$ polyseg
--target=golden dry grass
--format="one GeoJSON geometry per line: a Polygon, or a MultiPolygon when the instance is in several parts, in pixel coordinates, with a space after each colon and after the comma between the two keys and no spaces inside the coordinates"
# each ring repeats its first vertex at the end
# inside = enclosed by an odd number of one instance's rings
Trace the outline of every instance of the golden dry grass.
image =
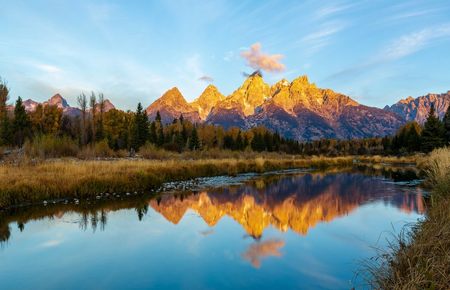
{"type": "MultiPolygon", "coordinates": [[[[292,168],[325,168],[352,165],[356,157],[314,157],[304,158],[288,155],[249,155],[238,158],[204,159],[197,159],[177,158],[164,160],[130,159],[84,161],[77,159],[59,159],[33,163],[34,162],[6,163],[0,165],[0,208],[23,203],[30,203],[49,199],[68,198],[82,198],[95,197],[98,193],[111,192],[147,191],[159,187],[163,182],[189,179],[202,176],[231,175],[246,172],[261,172],[265,171],[292,168]]],[[[364,162],[369,162],[370,158],[364,157],[364,162]]],[[[379,158],[370,162],[380,162],[379,158]]]]}
{"type": "Polygon", "coordinates": [[[366,262],[365,269],[365,275],[372,289],[449,289],[450,281],[450,148],[441,148],[434,151],[420,160],[420,166],[427,176],[426,183],[432,187],[431,202],[424,220],[410,227],[405,228],[395,239],[391,241],[387,250],[380,251],[376,257],[366,262]]]}

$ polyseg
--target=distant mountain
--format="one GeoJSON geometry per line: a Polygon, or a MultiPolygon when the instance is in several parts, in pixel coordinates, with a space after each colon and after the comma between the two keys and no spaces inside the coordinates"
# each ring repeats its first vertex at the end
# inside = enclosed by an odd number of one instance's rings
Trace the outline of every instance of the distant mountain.
{"type": "Polygon", "coordinates": [[[43,105],[52,105],[64,110],[65,109],[70,107],[67,101],[58,93],[51,97],[48,101],[44,102],[43,101],[43,105]]]}
{"type": "MultiPolygon", "coordinates": [[[[104,105],[103,109],[105,113],[106,112],[107,112],[113,109],[117,109],[116,108],[109,99],[105,99],[103,103],[104,105]]],[[[101,111],[100,110],[100,105],[97,103],[95,106],[96,113],[97,112],[101,111]]]]}
{"type": "Polygon", "coordinates": [[[30,99],[23,101],[23,106],[24,104],[25,109],[27,112],[31,112],[35,110],[39,103],[34,101],[30,99]]]}
{"type": "MultiPolygon", "coordinates": [[[[81,115],[81,111],[79,108],[70,106],[65,98],[64,98],[58,93],[53,96],[48,100],[41,103],[37,102],[33,100],[29,99],[23,102],[24,107],[27,112],[34,112],[39,104],[45,106],[50,105],[55,106],[62,110],[64,115],[74,117],[81,115]]],[[[105,112],[116,108],[107,98],[104,102],[104,108],[105,112]]],[[[15,107],[11,105],[7,107],[9,111],[13,111],[15,107]]]]}
{"type": "Polygon", "coordinates": [[[163,123],[171,123],[174,118],[179,118],[182,113],[184,118],[193,122],[199,122],[201,121],[198,110],[197,112],[184,98],[180,91],[175,87],[164,93],[163,95],[149,106],[147,107],[146,112],[149,118],[149,119],[153,120],[159,110],[161,117],[163,123]]]}
{"type": "Polygon", "coordinates": [[[415,98],[410,97],[401,100],[395,104],[391,106],[386,106],[384,109],[387,111],[393,112],[401,116],[408,121],[416,121],[421,124],[424,123],[429,113],[431,106],[433,105],[437,113],[441,119],[444,117],[446,111],[450,104],[450,91],[447,91],[447,93],[439,94],[429,94],[415,98]]]}

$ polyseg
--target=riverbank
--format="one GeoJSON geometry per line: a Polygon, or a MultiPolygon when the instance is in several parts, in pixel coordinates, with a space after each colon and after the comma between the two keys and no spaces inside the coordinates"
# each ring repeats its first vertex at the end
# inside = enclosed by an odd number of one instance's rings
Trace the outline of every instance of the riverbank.
{"type": "Polygon", "coordinates": [[[396,239],[390,243],[390,248],[386,251],[381,251],[375,259],[371,259],[366,266],[366,271],[369,275],[369,285],[375,289],[447,289],[450,284],[450,148],[441,148],[433,151],[420,165],[427,177],[426,183],[432,190],[425,218],[410,228],[406,228],[396,239]]]}
{"type": "Polygon", "coordinates": [[[203,177],[223,175],[234,175],[247,172],[262,172],[276,170],[298,168],[323,168],[351,166],[355,164],[381,164],[385,163],[400,164],[406,164],[415,163],[415,156],[401,158],[393,157],[367,156],[357,157],[353,156],[341,157],[304,157],[287,155],[263,154],[258,156],[250,155],[241,158],[187,159],[182,157],[164,160],[132,159],[98,160],[63,159],[45,160],[37,162],[32,161],[24,162],[11,162],[0,164],[0,208],[64,198],[94,198],[99,194],[106,193],[149,192],[156,189],[165,182],[187,180],[198,177],[203,177]]]}

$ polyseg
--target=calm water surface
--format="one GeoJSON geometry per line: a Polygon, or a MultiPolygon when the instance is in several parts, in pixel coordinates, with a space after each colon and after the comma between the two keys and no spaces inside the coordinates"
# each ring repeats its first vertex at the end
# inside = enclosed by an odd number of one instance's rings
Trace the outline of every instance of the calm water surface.
{"type": "Polygon", "coordinates": [[[414,222],[423,215],[422,189],[378,175],[354,172],[335,173],[307,173],[283,175],[268,175],[252,179],[242,184],[183,194],[166,194],[156,199],[133,198],[76,205],[72,204],[44,206],[0,213],[0,289],[349,289],[359,282],[353,278],[360,260],[373,255],[373,246],[383,247],[390,232],[409,222],[414,222]]]}

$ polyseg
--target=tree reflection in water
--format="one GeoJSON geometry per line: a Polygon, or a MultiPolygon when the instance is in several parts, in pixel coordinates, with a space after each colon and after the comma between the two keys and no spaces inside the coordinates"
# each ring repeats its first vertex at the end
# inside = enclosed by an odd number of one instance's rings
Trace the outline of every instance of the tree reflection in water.
{"type": "MultiPolygon", "coordinates": [[[[375,201],[380,201],[408,212],[424,213],[423,192],[419,187],[403,186],[388,181],[405,179],[414,178],[416,174],[403,170],[364,168],[363,173],[359,167],[359,171],[314,173],[287,175],[264,175],[240,185],[212,189],[197,193],[166,194],[152,198],[140,197],[126,198],[122,200],[103,200],[87,204],[52,204],[45,206],[18,208],[0,212],[0,243],[8,241],[11,235],[10,229],[11,223],[17,223],[19,231],[24,231],[27,221],[42,219],[62,219],[67,213],[74,213],[79,216],[78,223],[81,230],[91,229],[95,232],[98,228],[103,231],[107,225],[108,213],[124,209],[135,209],[139,222],[147,215],[150,207],[173,224],[178,224],[188,210],[193,210],[211,227],[215,226],[223,216],[228,216],[240,224],[247,234],[258,241],[267,227],[272,226],[281,231],[291,230],[305,236],[310,228],[321,222],[326,222],[347,214],[363,204],[375,201]]],[[[260,264],[260,258],[269,255],[280,255],[279,249],[285,245],[283,241],[270,240],[251,245],[243,256],[257,268],[260,264]]]]}

